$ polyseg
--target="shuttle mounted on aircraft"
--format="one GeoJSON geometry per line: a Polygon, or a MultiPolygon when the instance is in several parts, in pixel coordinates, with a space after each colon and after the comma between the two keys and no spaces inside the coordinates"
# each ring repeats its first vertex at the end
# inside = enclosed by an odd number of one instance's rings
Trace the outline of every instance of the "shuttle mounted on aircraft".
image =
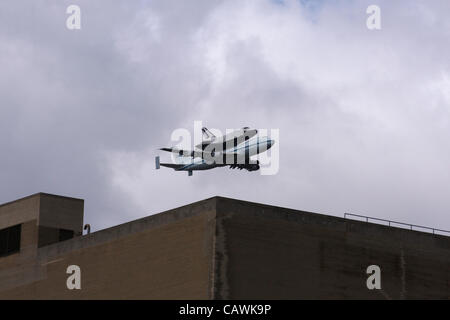
{"type": "Polygon", "coordinates": [[[160,156],[155,157],[155,163],[156,169],[160,169],[160,166],[171,168],[177,171],[187,171],[189,176],[192,176],[193,171],[200,170],[207,170],[215,168],[228,166],[232,169],[245,169],[249,171],[256,171],[260,169],[259,161],[251,160],[251,157],[255,156],[268,150],[274,145],[275,141],[266,137],[258,137],[258,130],[247,127],[237,130],[223,136],[217,137],[205,127],[201,129],[203,138],[201,143],[195,146],[194,150],[185,150],[174,147],[166,148],[161,148],[162,151],[173,152],[177,163],[160,163],[160,156]]]}

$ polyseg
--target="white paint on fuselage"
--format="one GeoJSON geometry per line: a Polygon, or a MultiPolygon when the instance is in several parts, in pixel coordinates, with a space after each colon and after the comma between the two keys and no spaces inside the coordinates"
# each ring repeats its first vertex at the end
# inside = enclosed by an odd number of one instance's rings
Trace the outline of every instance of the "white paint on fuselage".
{"type": "MultiPolygon", "coordinates": [[[[239,158],[245,156],[246,149],[248,149],[249,157],[251,157],[266,151],[272,147],[275,142],[267,137],[254,137],[236,146],[225,150],[226,153],[237,153],[239,158]]],[[[230,164],[222,163],[206,163],[205,159],[199,158],[195,158],[189,163],[176,171],[187,171],[208,170],[213,168],[226,166],[230,164]]],[[[221,153],[219,151],[218,156],[221,157],[221,153]]]]}
{"type": "Polygon", "coordinates": [[[237,138],[238,141],[243,140],[247,137],[250,139],[257,135],[257,129],[240,129],[220,137],[216,137],[212,140],[205,140],[200,144],[196,145],[196,148],[202,150],[206,145],[211,150],[215,148],[218,149],[222,149],[223,145],[229,146],[227,145],[233,146],[234,139],[237,138]]]}

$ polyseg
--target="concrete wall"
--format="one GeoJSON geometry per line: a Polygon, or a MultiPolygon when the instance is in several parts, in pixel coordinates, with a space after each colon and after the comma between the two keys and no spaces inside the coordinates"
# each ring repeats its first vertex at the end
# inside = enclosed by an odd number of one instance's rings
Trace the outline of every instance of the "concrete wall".
{"type": "Polygon", "coordinates": [[[70,240],[38,248],[36,246],[37,233],[35,216],[30,216],[31,220],[23,223],[23,248],[20,253],[0,258],[0,299],[184,299],[351,299],[398,299],[429,298],[450,299],[450,237],[441,236],[299,211],[216,197],[70,240]],[[380,266],[382,290],[368,290],[366,268],[373,264],[380,266]],[[66,285],[68,265],[78,265],[81,269],[81,290],[68,290],[66,285]]]}
{"type": "Polygon", "coordinates": [[[450,299],[450,238],[442,236],[304,212],[220,198],[217,205],[216,271],[215,298],[242,299],[413,299],[423,298],[450,299]],[[381,278],[382,290],[368,290],[366,284],[367,277],[366,268],[374,264],[381,268],[381,278]]]}
{"type": "Polygon", "coordinates": [[[0,205],[0,229],[2,229],[19,224],[26,224],[27,228],[23,229],[21,233],[21,243],[25,244],[25,247],[29,246],[33,246],[39,242],[39,237],[44,238],[49,238],[51,242],[58,242],[59,229],[73,230],[75,236],[82,236],[84,208],[84,201],[80,199],[58,196],[43,193],[39,193],[15,201],[0,205]],[[28,242],[33,239],[32,243],[28,242]]]}
{"type": "Polygon", "coordinates": [[[76,235],[82,235],[83,228],[84,206],[84,200],[45,194],[39,194],[40,199],[39,218],[39,225],[48,228],[73,230],[76,235]]]}
{"type": "Polygon", "coordinates": [[[33,195],[13,202],[7,203],[0,205],[0,229],[12,226],[25,222],[33,220],[37,220],[39,215],[40,201],[40,197],[37,195],[33,195]]]}
{"type": "Polygon", "coordinates": [[[34,260],[23,261],[23,254],[13,255],[0,260],[0,299],[209,299],[212,295],[212,283],[213,241],[215,226],[214,214],[215,210],[214,201],[205,201],[98,232],[38,249],[34,260]],[[67,277],[66,270],[69,265],[78,265],[81,269],[81,290],[68,290],[66,284],[67,277]],[[2,281],[2,275],[10,277],[8,281],[2,281]]]}

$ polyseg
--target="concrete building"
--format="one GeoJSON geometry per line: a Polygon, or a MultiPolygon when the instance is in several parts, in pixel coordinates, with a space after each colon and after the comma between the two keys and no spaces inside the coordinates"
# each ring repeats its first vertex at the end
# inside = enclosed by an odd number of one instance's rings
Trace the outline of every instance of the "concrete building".
{"type": "Polygon", "coordinates": [[[0,206],[0,299],[316,299],[450,299],[450,237],[277,207],[218,197],[212,198],[86,235],[82,235],[83,219],[83,200],[40,193],[0,206]],[[366,283],[369,276],[366,271],[369,265],[378,265],[381,271],[381,289],[369,290],[366,283]],[[79,266],[81,289],[68,290],[68,266],[79,266]]]}

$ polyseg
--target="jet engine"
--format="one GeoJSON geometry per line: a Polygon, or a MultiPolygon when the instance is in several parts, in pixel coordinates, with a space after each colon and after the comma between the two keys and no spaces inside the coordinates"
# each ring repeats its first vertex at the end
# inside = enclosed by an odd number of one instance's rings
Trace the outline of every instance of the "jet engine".
{"type": "Polygon", "coordinates": [[[238,169],[240,170],[245,169],[249,171],[256,171],[260,169],[259,161],[257,159],[256,163],[242,164],[236,164],[230,165],[230,169],[238,169]]]}

